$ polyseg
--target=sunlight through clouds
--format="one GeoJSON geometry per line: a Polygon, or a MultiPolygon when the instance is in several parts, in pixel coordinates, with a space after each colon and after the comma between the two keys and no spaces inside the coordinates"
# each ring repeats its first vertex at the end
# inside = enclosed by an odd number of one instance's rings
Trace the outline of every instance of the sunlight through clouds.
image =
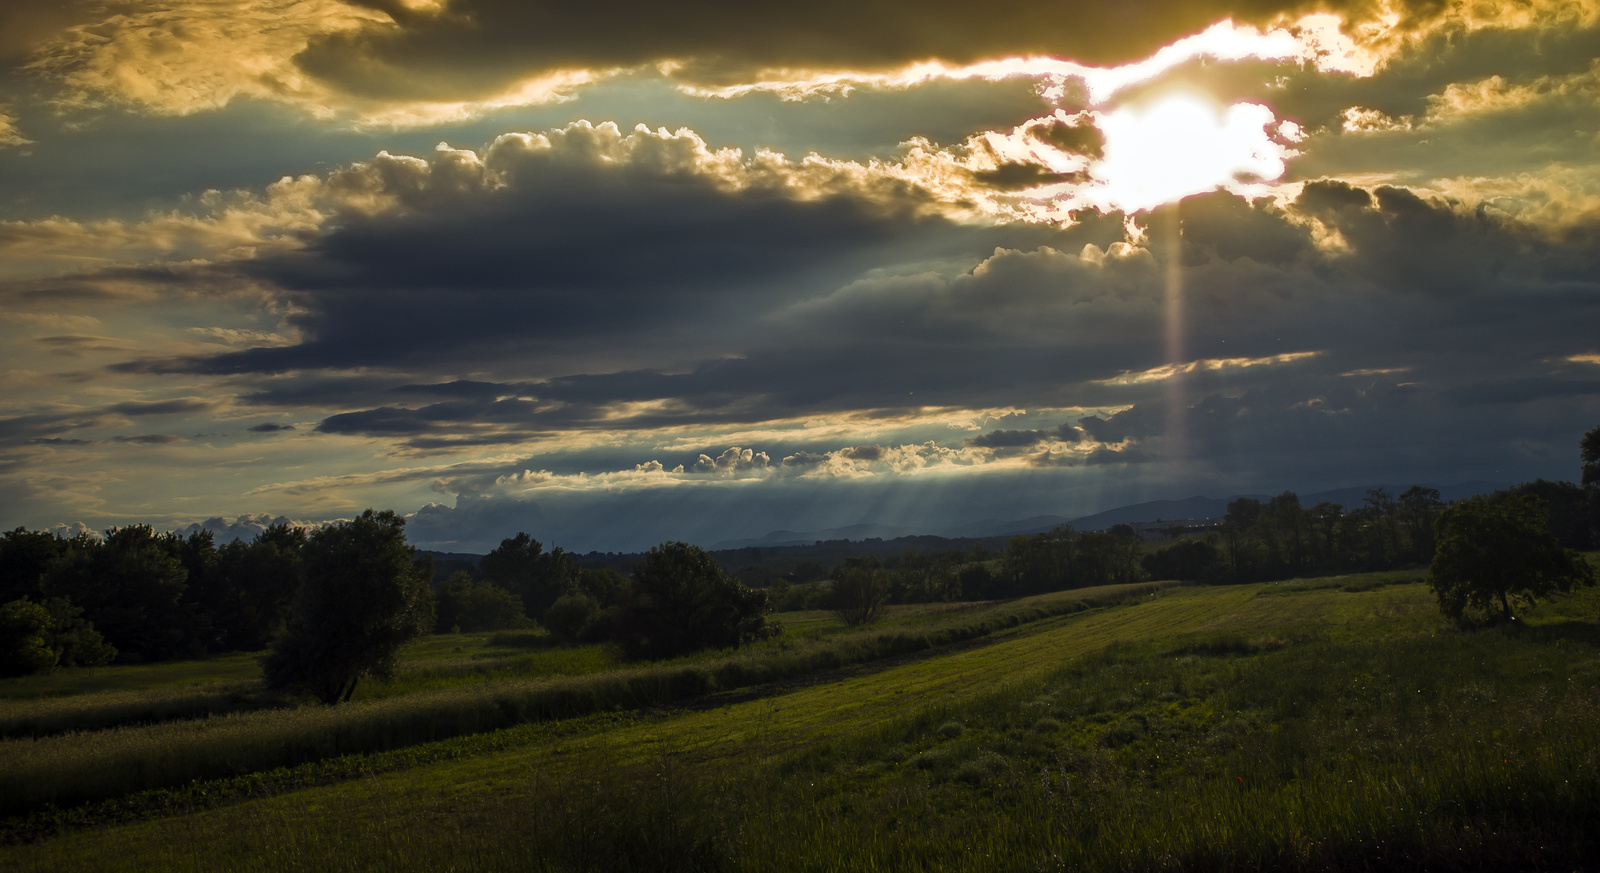
{"type": "Polygon", "coordinates": [[[1089,169],[1097,184],[1078,191],[1075,198],[1103,209],[1141,210],[1236,183],[1271,182],[1280,178],[1293,151],[1266,133],[1275,120],[1271,109],[1260,104],[1240,103],[1222,109],[1197,96],[1182,93],[1166,96],[1147,106],[1125,106],[1099,117],[1099,126],[1106,138],[1104,157],[1089,169]]]}

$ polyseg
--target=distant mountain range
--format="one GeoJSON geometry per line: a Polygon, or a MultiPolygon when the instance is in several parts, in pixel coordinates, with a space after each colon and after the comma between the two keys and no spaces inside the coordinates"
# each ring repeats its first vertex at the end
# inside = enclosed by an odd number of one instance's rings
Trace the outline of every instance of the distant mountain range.
{"type": "MultiPolygon", "coordinates": [[[[1074,518],[1044,515],[1009,521],[992,519],[938,532],[919,531],[887,525],[866,523],[812,531],[777,530],[761,537],[721,541],[708,546],[713,551],[749,548],[810,545],[820,541],[883,539],[929,534],[955,539],[977,539],[1021,534],[1031,535],[1069,524],[1077,530],[1103,530],[1117,524],[1166,520],[1211,518],[1225,515],[1227,503],[1240,497],[1267,499],[1272,495],[1248,494],[1219,498],[1197,496],[1176,500],[1158,500],[1109,509],[1095,514],[1074,518]]],[[[1302,505],[1308,507],[1324,502],[1336,503],[1349,509],[1361,506],[1369,489],[1384,487],[1392,498],[1397,496],[1411,485],[1371,485],[1298,495],[1302,505]]],[[[1444,501],[1453,501],[1511,486],[1506,483],[1472,481],[1438,488],[1444,501]]]]}

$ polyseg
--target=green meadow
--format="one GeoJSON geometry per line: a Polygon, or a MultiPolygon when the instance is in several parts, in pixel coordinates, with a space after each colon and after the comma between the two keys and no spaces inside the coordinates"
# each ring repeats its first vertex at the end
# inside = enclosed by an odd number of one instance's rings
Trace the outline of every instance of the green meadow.
{"type": "Polygon", "coordinates": [[[411,646],[395,680],[365,684],[350,705],[297,706],[258,691],[251,657],[73,672],[0,682],[0,868],[23,870],[873,870],[1578,869],[1600,861],[1600,591],[1592,589],[1541,604],[1510,625],[1470,630],[1445,621],[1417,571],[1216,587],[1152,584],[1076,590],[1001,603],[894,607],[882,623],[852,630],[823,612],[780,614],[786,633],[746,648],[639,666],[604,646],[559,645],[537,633],[435,635],[411,646]]]}

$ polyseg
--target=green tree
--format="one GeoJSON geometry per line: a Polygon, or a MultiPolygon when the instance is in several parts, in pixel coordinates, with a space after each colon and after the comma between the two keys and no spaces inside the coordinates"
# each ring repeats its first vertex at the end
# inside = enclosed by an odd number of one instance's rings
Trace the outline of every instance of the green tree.
{"type": "Polygon", "coordinates": [[[1470,609],[1490,613],[1498,611],[1502,619],[1513,619],[1513,606],[1530,605],[1539,598],[1595,583],[1595,572],[1579,552],[1563,548],[1547,528],[1547,504],[1535,497],[1520,495],[1495,502],[1480,497],[1464,501],[1442,511],[1435,526],[1436,548],[1429,581],[1445,614],[1458,618],[1470,609]]]}
{"type": "Polygon", "coordinates": [[[419,561],[403,532],[404,520],[391,511],[376,513],[370,509],[356,519],[326,527],[309,536],[301,554],[302,578],[292,606],[285,632],[277,638],[263,662],[265,684],[272,689],[304,689],[329,705],[350,699],[361,677],[369,675],[384,678],[392,676],[400,646],[428,631],[434,621],[428,582],[432,566],[419,561]]]}
{"type": "Polygon", "coordinates": [[[8,602],[21,597],[37,597],[41,596],[40,580],[50,565],[65,549],[68,542],[46,531],[31,531],[19,527],[0,535],[0,602],[8,602]]]}
{"type": "Polygon", "coordinates": [[[40,584],[46,597],[67,597],[81,609],[125,660],[156,660],[204,654],[206,646],[197,631],[198,619],[193,603],[186,598],[188,573],[174,552],[172,536],[157,535],[149,525],[135,525],[108,530],[102,543],[83,535],[64,542],[64,552],[54,561],[40,584]]]}
{"type": "Polygon", "coordinates": [[[681,542],[667,542],[653,548],[633,569],[628,601],[623,608],[619,621],[619,641],[630,657],[653,659],[671,657],[707,648],[732,648],[773,633],[765,618],[768,608],[766,592],[748,588],[727,574],[706,550],[681,542]]]}
{"type": "Polygon", "coordinates": [[[521,600],[514,594],[488,582],[476,581],[466,571],[457,571],[435,594],[437,608],[436,625],[438,632],[464,631],[471,632],[520,627],[528,624],[521,600]]]}
{"type": "Polygon", "coordinates": [[[65,598],[54,598],[38,604],[25,597],[0,605],[0,675],[15,676],[49,671],[58,666],[96,666],[109,663],[117,653],[90,624],[82,619],[82,611],[65,598]]]}
{"type": "Polygon", "coordinates": [[[871,623],[880,617],[891,593],[891,581],[889,573],[883,568],[876,557],[868,556],[847,557],[833,572],[829,600],[830,610],[850,627],[871,623]]]}
{"type": "Polygon", "coordinates": [[[291,602],[299,583],[299,557],[308,537],[304,529],[280,524],[267,527],[249,543],[235,541],[219,548],[221,586],[209,593],[214,622],[220,633],[223,650],[261,651],[284,629],[291,602]]]}
{"type": "Polygon", "coordinates": [[[1600,425],[1586,433],[1580,442],[1580,454],[1582,462],[1581,477],[1581,485],[1586,486],[1600,486],[1600,425]]]}
{"type": "Polygon", "coordinates": [[[597,600],[584,593],[579,592],[564,595],[558,598],[546,612],[544,625],[552,635],[565,640],[575,640],[580,638],[586,629],[601,611],[597,600]]]}
{"type": "Polygon", "coordinates": [[[507,539],[480,560],[479,569],[482,579],[517,594],[523,601],[525,615],[539,620],[555,599],[575,589],[580,574],[576,559],[557,546],[546,553],[542,544],[523,531],[507,539]]]}
{"type": "Polygon", "coordinates": [[[25,598],[19,599],[0,605],[0,676],[19,676],[50,671],[56,666],[57,657],[47,643],[51,616],[44,607],[25,598]]]}

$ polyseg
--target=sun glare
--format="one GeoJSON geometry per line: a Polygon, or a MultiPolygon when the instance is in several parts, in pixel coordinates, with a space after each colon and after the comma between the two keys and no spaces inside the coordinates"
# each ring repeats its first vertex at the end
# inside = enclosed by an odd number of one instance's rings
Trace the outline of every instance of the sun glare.
{"type": "Polygon", "coordinates": [[[1196,94],[1176,93],[1148,104],[1124,106],[1101,116],[1098,124],[1106,139],[1103,159],[1090,170],[1098,184],[1080,195],[1100,207],[1131,211],[1144,209],[1243,181],[1271,182],[1282,176],[1289,149],[1271,138],[1266,130],[1276,119],[1268,107],[1251,103],[1239,103],[1223,108],[1196,94]]]}

